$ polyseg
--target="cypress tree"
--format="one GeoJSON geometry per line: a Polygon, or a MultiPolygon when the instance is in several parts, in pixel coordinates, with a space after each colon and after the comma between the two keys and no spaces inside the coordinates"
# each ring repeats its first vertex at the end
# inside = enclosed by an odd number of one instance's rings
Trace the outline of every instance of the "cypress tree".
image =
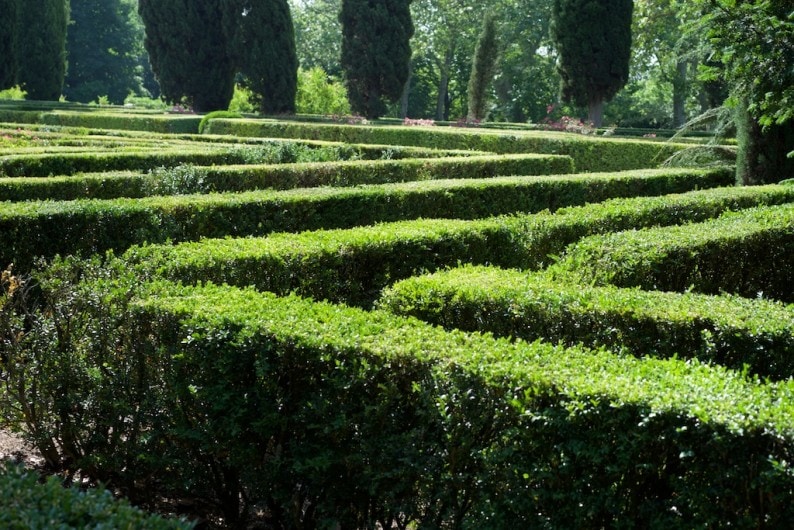
{"type": "Polygon", "coordinates": [[[16,74],[14,50],[15,37],[17,24],[16,23],[18,0],[0,0],[0,13],[2,13],[4,22],[0,25],[0,90],[13,86],[16,82],[16,74]]]}
{"type": "Polygon", "coordinates": [[[297,88],[297,73],[298,67],[293,24],[287,0],[223,0],[223,23],[229,44],[230,54],[243,77],[243,84],[252,91],[254,101],[261,112],[268,114],[294,113],[297,88]]]}
{"type": "Polygon", "coordinates": [[[604,101],[609,101],[628,81],[631,46],[631,26],[633,7],[633,0],[553,0],[551,35],[559,53],[558,70],[562,78],[562,100],[589,108],[589,120],[597,127],[601,125],[604,101]]]}
{"type": "Polygon", "coordinates": [[[498,54],[498,43],[495,17],[489,13],[484,20],[483,28],[476,45],[471,72],[468,84],[468,120],[477,121],[484,119],[487,113],[488,91],[495,73],[498,54]]]}
{"type": "Polygon", "coordinates": [[[144,42],[149,55],[151,64],[165,99],[173,103],[179,103],[185,98],[197,113],[227,109],[233,95],[235,66],[228,52],[227,42],[223,30],[220,0],[139,0],[139,11],[144,23],[146,36],[144,42]]]}
{"type": "Polygon", "coordinates": [[[354,111],[372,119],[382,116],[386,111],[386,102],[393,103],[399,99],[409,74],[411,53],[410,39],[414,31],[410,11],[410,0],[342,0],[340,19],[343,34],[341,64],[343,69],[351,107],[354,111]]]}
{"type": "Polygon", "coordinates": [[[66,70],[66,43],[69,5],[67,0],[29,0],[18,5],[17,20],[17,36],[15,40],[16,80],[27,93],[28,98],[34,100],[58,100],[61,96],[66,70]]]}

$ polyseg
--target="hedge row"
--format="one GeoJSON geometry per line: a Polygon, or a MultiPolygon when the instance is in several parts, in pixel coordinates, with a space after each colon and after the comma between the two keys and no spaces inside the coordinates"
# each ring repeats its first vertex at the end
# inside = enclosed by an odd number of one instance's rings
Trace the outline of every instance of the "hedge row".
{"type": "Polygon", "coordinates": [[[794,206],[789,204],[728,213],[712,221],[676,227],[656,228],[596,236],[582,240],[570,249],[554,269],[575,274],[584,282],[665,291],[692,291],[709,294],[728,292],[752,298],[763,297],[794,303],[794,289],[790,273],[794,268],[794,206]]]}
{"type": "Polygon", "coordinates": [[[572,157],[578,171],[615,171],[655,167],[686,144],[665,144],[649,141],[593,137],[582,135],[541,132],[516,132],[512,134],[495,131],[456,129],[441,127],[407,127],[324,124],[258,120],[227,120],[220,119],[209,122],[207,133],[232,135],[238,137],[271,137],[298,138],[357,143],[375,143],[401,145],[411,145],[447,149],[469,149],[500,153],[534,153],[567,155],[572,157]]]}
{"type": "Polygon", "coordinates": [[[82,491],[74,487],[66,488],[56,477],[51,477],[43,483],[39,482],[40,477],[36,472],[25,470],[19,466],[6,464],[0,471],[0,526],[6,530],[83,529],[175,530],[179,529],[188,530],[194,526],[184,521],[170,520],[146,513],[114,498],[109,491],[102,489],[82,491]]]}
{"type": "MultiPolygon", "coordinates": [[[[26,124],[22,129],[18,124],[0,123],[0,134],[5,133],[23,138],[34,137],[44,145],[41,149],[57,151],[59,147],[88,147],[113,148],[124,147],[132,149],[145,146],[158,148],[173,147],[196,149],[198,145],[215,144],[234,144],[238,148],[251,145],[267,146],[287,144],[320,149],[327,148],[351,151],[366,160],[417,158],[431,158],[451,156],[467,156],[493,154],[480,151],[450,149],[446,150],[411,146],[380,145],[374,144],[349,144],[315,140],[259,138],[237,138],[224,135],[189,134],[173,134],[139,131],[110,130],[55,126],[36,124],[26,124]]],[[[31,147],[26,147],[23,153],[31,153],[31,147]]]]}
{"type": "Polygon", "coordinates": [[[489,267],[462,267],[448,271],[407,279],[387,289],[378,303],[379,307],[397,314],[415,316],[427,322],[448,328],[485,332],[532,341],[540,339],[552,343],[583,344],[589,347],[605,346],[617,352],[627,350],[636,356],[695,358],[740,370],[747,368],[751,373],[779,380],[794,377],[794,309],[766,301],[726,296],[711,296],[688,293],[684,294],[618,288],[610,286],[599,287],[563,282],[541,273],[532,274],[489,267]]]}
{"type": "MultiPolygon", "coordinates": [[[[640,170],[622,173],[532,178],[514,177],[462,180],[441,180],[438,185],[420,184],[410,188],[415,196],[420,192],[426,194],[433,190],[433,201],[444,201],[442,187],[455,188],[444,202],[453,203],[464,187],[472,196],[468,209],[480,212],[479,216],[491,215],[516,211],[534,211],[603,200],[617,196],[657,195],[731,185],[734,179],[733,172],[727,169],[696,170],[692,169],[665,169],[661,170],[640,170]]],[[[69,177],[26,178],[22,177],[0,179],[0,201],[99,199],[134,198],[164,194],[171,187],[174,193],[200,193],[249,190],[269,184],[282,188],[300,181],[308,184],[313,167],[321,170],[316,182],[333,177],[326,165],[303,165],[284,168],[241,167],[236,175],[233,168],[180,167],[156,170],[146,175],[130,172],[80,175],[69,177]],[[275,175],[283,175],[283,181],[274,182],[275,175]]],[[[403,166],[405,179],[429,175],[414,163],[402,166],[380,164],[382,176],[388,170],[403,166]],[[408,173],[413,169],[418,171],[413,175],[408,173]]],[[[354,173],[345,173],[342,165],[336,178],[353,177],[354,173]]],[[[459,217],[463,214],[448,215],[443,208],[437,215],[459,217]]],[[[426,210],[420,215],[431,216],[434,210],[426,210]]],[[[398,176],[395,170],[391,176],[398,176]]]]}
{"type": "Polygon", "coordinates": [[[716,215],[729,208],[746,207],[769,201],[794,202],[794,187],[773,186],[765,188],[719,189],[674,196],[611,201],[602,204],[573,208],[564,213],[500,217],[474,221],[431,220],[409,221],[343,230],[324,230],[294,234],[274,234],[266,238],[212,239],[175,245],[152,245],[130,249],[123,259],[142,273],[190,283],[211,282],[247,286],[283,294],[295,291],[302,295],[365,307],[371,306],[383,288],[396,281],[416,274],[462,263],[493,264],[510,268],[536,269],[542,267],[551,251],[562,251],[566,245],[587,235],[641,226],[682,223],[716,215]]]}
{"type": "MultiPolygon", "coordinates": [[[[385,149],[368,149],[364,152],[354,146],[348,146],[340,144],[319,146],[300,142],[273,141],[250,144],[222,145],[171,140],[163,142],[159,149],[147,149],[152,146],[116,146],[112,152],[105,151],[83,152],[79,149],[64,152],[36,153],[26,152],[3,157],[0,161],[0,176],[15,177],[45,177],[51,175],[70,175],[80,172],[93,172],[117,170],[144,170],[182,164],[211,165],[220,164],[272,164],[296,162],[330,162],[342,160],[357,160],[367,155],[392,157],[392,152],[385,149]]],[[[434,153],[436,157],[447,153],[434,153]]]]}
{"type": "MultiPolygon", "coordinates": [[[[161,404],[162,414],[150,419],[141,412],[124,430],[141,429],[146,438],[130,432],[142,457],[127,471],[132,478],[153,465],[168,481],[206,483],[216,469],[224,470],[227,507],[231,514],[241,497],[262,504],[276,527],[293,520],[308,528],[322,522],[342,528],[389,527],[393,521],[435,528],[605,528],[621,520],[640,528],[754,527],[784,528],[794,517],[794,474],[789,464],[794,448],[793,383],[761,384],[734,372],[690,361],[639,359],[605,352],[507,341],[455,332],[386,314],[226,288],[206,287],[150,296],[140,306],[137,356],[114,356],[113,363],[137,365],[146,388],[146,408],[121,400],[110,405],[137,411],[149,410],[149,399],[161,404]]],[[[108,373],[128,371],[113,365],[108,373]]]]}
{"type": "MultiPolygon", "coordinates": [[[[29,270],[34,257],[75,254],[84,256],[146,242],[183,241],[214,237],[263,235],[278,231],[291,232],[323,228],[340,228],[423,217],[474,218],[519,211],[532,212],[628,194],[654,194],[719,185],[728,176],[720,172],[670,170],[643,172],[638,179],[628,175],[516,177],[463,181],[434,181],[353,188],[319,188],[278,192],[266,191],[235,194],[60,202],[0,203],[0,263],[15,263],[18,270],[29,270]]],[[[776,186],[750,192],[759,196],[752,204],[765,200],[765,189],[770,201],[794,200],[794,187],[788,187],[789,193],[781,193],[776,186]]],[[[118,195],[128,186],[120,179],[104,181],[88,191],[98,195],[118,195]]],[[[736,189],[740,196],[749,192],[736,189]]],[[[59,179],[53,179],[54,186],[59,186],[59,179]]]]}
{"type": "Polygon", "coordinates": [[[76,109],[59,111],[44,108],[40,110],[27,110],[7,107],[0,109],[0,122],[40,124],[68,127],[78,127],[98,129],[114,129],[159,132],[160,133],[188,133],[197,134],[201,116],[190,115],[143,113],[101,111],[96,109],[88,108],[80,110],[76,109]]]}
{"type": "MultiPolygon", "coordinates": [[[[45,199],[68,200],[83,197],[113,198],[168,194],[164,190],[182,194],[191,193],[228,192],[261,189],[287,189],[324,186],[351,186],[434,179],[471,179],[507,175],[547,175],[573,173],[571,158],[542,155],[503,155],[398,160],[322,162],[290,164],[259,164],[182,168],[174,169],[175,174],[159,171],[149,175],[121,174],[91,174],[65,178],[52,177],[15,181],[22,178],[0,179],[0,200],[40,200],[45,199]],[[191,181],[179,182],[180,173],[191,172],[191,181]],[[157,185],[156,178],[168,180],[162,187],[157,185]]],[[[100,166],[131,166],[172,167],[184,164],[233,164],[241,160],[234,152],[204,153],[191,154],[180,153],[149,155],[130,154],[59,156],[57,163],[63,175],[74,169],[63,162],[75,162],[85,168],[95,163],[100,166]]],[[[43,171],[33,170],[28,156],[28,174],[37,174],[43,171]]],[[[0,162],[0,174],[4,170],[0,162]]]]}

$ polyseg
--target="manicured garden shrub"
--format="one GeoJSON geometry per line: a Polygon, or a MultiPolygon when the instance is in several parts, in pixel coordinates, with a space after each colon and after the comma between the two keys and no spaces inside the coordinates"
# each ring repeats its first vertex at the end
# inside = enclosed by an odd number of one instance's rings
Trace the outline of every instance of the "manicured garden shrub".
{"type": "Polygon", "coordinates": [[[780,205],[723,214],[720,218],[707,222],[674,227],[656,228],[597,236],[583,240],[569,250],[557,269],[573,273],[585,283],[610,284],[625,287],[635,286],[646,290],[689,291],[711,294],[726,292],[752,298],[761,297],[793,302],[794,296],[790,272],[794,266],[794,206],[780,205]]]}
{"type": "Polygon", "coordinates": [[[304,296],[367,307],[377,299],[380,290],[394,282],[416,274],[462,263],[487,264],[526,269],[542,268],[549,260],[550,246],[559,252],[565,245],[588,235],[633,227],[680,223],[718,214],[745,199],[751,203],[769,198],[759,188],[750,194],[724,194],[724,190],[716,190],[713,195],[703,192],[674,196],[621,200],[569,209],[567,213],[508,216],[469,221],[435,219],[392,223],[344,230],[323,230],[298,234],[274,234],[265,238],[227,239],[208,239],[191,243],[142,246],[130,250],[123,258],[145,275],[156,275],[188,283],[211,282],[258,288],[283,294],[295,291],[304,296]]]}
{"type": "Polygon", "coordinates": [[[228,120],[218,119],[211,122],[205,131],[212,134],[223,134],[245,137],[297,138],[358,143],[371,143],[420,146],[447,149],[471,149],[499,153],[535,153],[568,155],[573,158],[577,171],[615,171],[655,167],[687,144],[667,144],[648,141],[619,139],[544,132],[514,132],[478,130],[465,130],[442,127],[415,127],[369,126],[254,120],[228,120]]]}
{"type": "Polygon", "coordinates": [[[44,124],[51,125],[75,127],[85,127],[95,129],[113,129],[168,133],[198,133],[198,126],[201,120],[200,116],[189,114],[175,114],[171,115],[155,114],[134,114],[118,112],[114,113],[84,110],[79,112],[61,111],[44,112],[40,114],[39,122],[44,124]]]}
{"type": "Polygon", "coordinates": [[[23,469],[19,466],[7,464],[0,468],[0,526],[8,530],[46,529],[50,528],[69,529],[98,528],[157,530],[191,529],[193,525],[183,521],[165,519],[131,507],[125,502],[114,499],[110,492],[104,489],[93,489],[82,491],[74,487],[67,488],[53,476],[41,483],[37,472],[23,469]]]}
{"type": "MultiPolygon", "coordinates": [[[[19,271],[29,270],[36,256],[52,257],[57,254],[87,256],[110,249],[123,250],[134,244],[194,240],[205,238],[263,235],[278,231],[292,232],[322,228],[343,228],[378,222],[425,217],[477,218],[495,213],[527,211],[559,207],[561,198],[566,196],[554,181],[566,182],[567,176],[536,181],[540,187],[553,183],[555,191],[541,193],[539,202],[533,196],[537,191],[534,178],[451,182],[428,182],[349,189],[324,188],[281,192],[255,192],[238,194],[176,197],[157,197],[136,200],[6,203],[0,211],[0,235],[5,243],[0,249],[0,263],[15,263],[19,271]]],[[[794,200],[794,186],[747,189],[737,188],[714,192],[717,203],[730,205],[742,200],[749,205],[794,200]]],[[[548,237],[539,259],[545,259],[553,242],[554,233],[545,228],[548,237]]],[[[644,186],[618,184],[616,194],[628,188],[640,191],[644,186]]],[[[706,186],[707,182],[685,178],[685,182],[699,186],[706,186]]],[[[571,200],[587,200],[585,194],[571,194],[571,200]]],[[[668,208],[664,200],[654,200],[657,207],[668,208]]],[[[594,183],[600,188],[610,182],[607,178],[594,183]]],[[[552,216],[545,216],[536,222],[541,226],[552,216]]],[[[638,206],[629,204],[624,208],[632,212],[638,206]]],[[[570,234],[563,246],[572,240],[570,234]]],[[[112,187],[116,181],[104,183],[112,187]]]]}
{"type": "Polygon", "coordinates": [[[617,352],[627,350],[639,357],[645,356],[695,358],[740,370],[747,369],[754,374],[779,380],[794,377],[794,311],[779,304],[730,296],[711,296],[616,288],[611,286],[595,287],[573,282],[567,283],[540,273],[533,274],[490,267],[464,267],[408,279],[388,288],[378,303],[379,307],[398,314],[414,316],[431,323],[467,331],[480,331],[532,341],[540,339],[552,343],[583,344],[589,347],[606,346],[617,352]]]}
{"type": "MultiPolygon", "coordinates": [[[[412,190],[411,195],[428,194],[427,201],[440,201],[438,215],[448,217],[443,203],[460,202],[461,207],[467,203],[455,199],[462,193],[472,194],[467,209],[481,212],[480,216],[520,211],[535,211],[600,201],[619,196],[627,197],[675,193],[731,185],[734,179],[733,172],[727,168],[706,170],[692,169],[637,170],[630,172],[527,178],[497,177],[467,181],[443,179],[434,184],[429,181],[410,187],[399,185],[390,189],[412,190]],[[449,198],[444,200],[445,189],[450,189],[449,198]]],[[[201,167],[186,165],[172,168],[157,168],[145,175],[132,172],[99,173],[60,177],[32,178],[0,178],[0,200],[14,201],[35,200],[71,200],[83,198],[106,199],[125,197],[135,198],[147,196],[168,194],[167,186],[162,186],[161,182],[172,180],[174,175],[189,171],[201,174],[201,185],[179,193],[229,192],[228,186],[241,192],[276,179],[267,175],[268,168],[227,168],[210,170],[201,167]]],[[[295,175],[299,169],[310,174],[312,166],[286,169],[295,175]]],[[[435,215],[431,209],[422,216],[435,215]]],[[[274,173],[279,174],[279,169],[269,168],[274,173]]],[[[287,178],[280,188],[289,183],[287,178]]],[[[402,204],[393,204],[396,209],[402,204]]]]}
{"type": "Polygon", "coordinates": [[[218,110],[205,114],[201,119],[198,126],[198,134],[202,134],[210,120],[215,119],[223,118],[227,119],[238,118],[242,118],[241,114],[237,112],[226,111],[222,110],[218,110]]]}
{"type": "MultiPolygon", "coordinates": [[[[267,514],[272,526],[329,524],[349,528],[400,523],[465,528],[606,527],[618,519],[648,528],[784,526],[794,515],[790,501],[794,480],[787,462],[792,450],[792,382],[761,384],[735,372],[693,361],[642,359],[600,351],[503,340],[449,331],[392,315],[223,287],[191,288],[157,285],[127,307],[128,318],[115,336],[129,335],[132,346],[104,359],[103,369],[95,373],[93,361],[73,366],[68,377],[92,382],[88,387],[72,386],[62,400],[76,432],[96,444],[88,463],[108,473],[125,460],[125,472],[114,477],[119,487],[136,478],[171,495],[188,490],[204,502],[222,505],[227,520],[238,522],[255,505],[267,514]],[[95,432],[88,417],[124,418],[134,410],[133,421],[113,420],[119,431],[95,432]],[[79,419],[71,403],[105,403],[79,419]],[[117,436],[136,440],[108,452],[117,436]],[[112,389],[117,393],[108,403],[100,398],[112,389]]],[[[65,366],[56,375],[66,377],[65,366]]]]}

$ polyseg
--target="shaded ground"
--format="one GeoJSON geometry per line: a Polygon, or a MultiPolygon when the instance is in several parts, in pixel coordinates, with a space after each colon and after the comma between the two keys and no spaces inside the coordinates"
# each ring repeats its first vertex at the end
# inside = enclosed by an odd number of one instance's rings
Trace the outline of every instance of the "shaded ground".
{"type": "Polygon", "coordinates": [[[42,460],[37,454],[33,448],[28,445],[17,435],[5,430],[0,429],[0,462],[4,462],[8,460],[24,463],[31,467],[40,467],[42,460]]]}

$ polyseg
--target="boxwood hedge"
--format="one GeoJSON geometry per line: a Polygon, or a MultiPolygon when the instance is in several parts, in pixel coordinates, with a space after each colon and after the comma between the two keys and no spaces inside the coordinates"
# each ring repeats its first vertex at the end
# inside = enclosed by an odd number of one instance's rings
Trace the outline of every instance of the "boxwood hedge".
{"type": "Polygon", "coordinates": [[[550,247],[560,252],[566,244],[591,234],[642,226],[683,223],[716,215],[730,208],[745,207],[768,201],[791,201],[794,197],[794,187],[773,186],[766,189],[750,188],[721,189],[651,198],[621,199],[549,213],[500,217],[471,221],[437,219],[399,222],[344,230],[324,230],[294,234],[274,234],[266,238],[212,239],[174,245],[155,245],[132,248],[123,258],[144,273],[192,283],[207,281],[243,286],[254,285],[261,289],[284,294],[294,290],[306,296],[368,307],[375,301],[380,290],[391,283],[423,271],[430,271],[462,263],[487,264],[526,269],[542,268],[549,260],[550,247]]]}
{"type": "Polygon", "coordinates": [[[584,282],[669,291],[692,291],[710,294],[727,292],[749,297],[764,297],[789,302],[794,301],[794,293],[790,273],[794,265],[794,206],[787,204],[726,213],[711,221],[672,227],[655,228],[596,236],[583,240],[570,249],[556,269],[574,273],[584,282]]]}
{"type": "Polygon", "coordinates": [[[213,465],[227,471],[247,499],[259,499],[276,520],[322,521],[348,528],[393,523],[470,528],[603,528],[622,520],[646,528],[785,526],[793,516],[794,475],[789,465],[794,431],[791,382],[761,384],[737,373],[691,361],[641,359],[600,351],[504,341],[481,335],[452,332],[380,312],[369,312],[299,299],[210,286],[162,292],[141,303],[139,321],[154,355],[151,375],[168,379],[152,387],[162,389],[167,420],[157,434],[176,447],[202,447],[200,461],[188,450],[168,472],[186,475],[203,472],[213,465]]]}
{"type": "Polygon", "coordinates": [[[491,267],[462,267],[447,271],[406,279],[387,289],[377,305],[397,314],[414,316],[431,323],[469,331],[480,331],[532,341],[539,339],[571,345],[582,343],[590,347],[606,346],[615,351],[626,350],[637,356],[696,358],[778,380],[794,377],[794,308],[764,301],[728,296],[713,296],[618,288],[610,286],[598,287],[562,281],[541,273],[528,273],[491,267]]]}
{"type": "Polygon", "coordinates": [[[500,131],[435,127],[370,126],[290,122],[270,120],[230,120],[218,119],[210,122],[205,130],[212,134],[225,134],[240,137],[268,137],[297,138],[358,143],[372,143],[420,146],[447,149],[471,149],[499,153],[535,153],[567,155],[572,157],[578,171],[616,171],[656,167],[668,157],[686,145],[637,140],[606,138],[564,133],[542,132],[500,131]]]}
{"type": "MultiPolygon", "coordinates": [[[[19,270],[29,269],[34,257],[73,254],[85,256],[110,249],[122,250],[133,244],[192,240],[215,237],[263,235],[278,231],[297,231],[331,227],[344,227],[422,217],[445,217],[474,218],[515,211],[535,211],[625,194],[677,191],[719,184],[726,177],[724,173],[678,171],[645,173],[638,179],[619,175],[510,178],[463,181],[427,182],[353,188],[319,188],[307,190],[131,199],[54,202],[0,203],[0,234],[5,244],[0,247],[0,263],[15,263],[19,270]]],[[[745,199],[749,204],[793,200],[794,187],[788,187],[789,193],[780,193],[777,188],[755,188],[752,193],[738,188],[727,193],[730,197],[752,195],[757,197],[745,199]]],[[[116,194],[124,184],[110,178],[96,185],[109,188],[101,193],[116,194]]]]}

